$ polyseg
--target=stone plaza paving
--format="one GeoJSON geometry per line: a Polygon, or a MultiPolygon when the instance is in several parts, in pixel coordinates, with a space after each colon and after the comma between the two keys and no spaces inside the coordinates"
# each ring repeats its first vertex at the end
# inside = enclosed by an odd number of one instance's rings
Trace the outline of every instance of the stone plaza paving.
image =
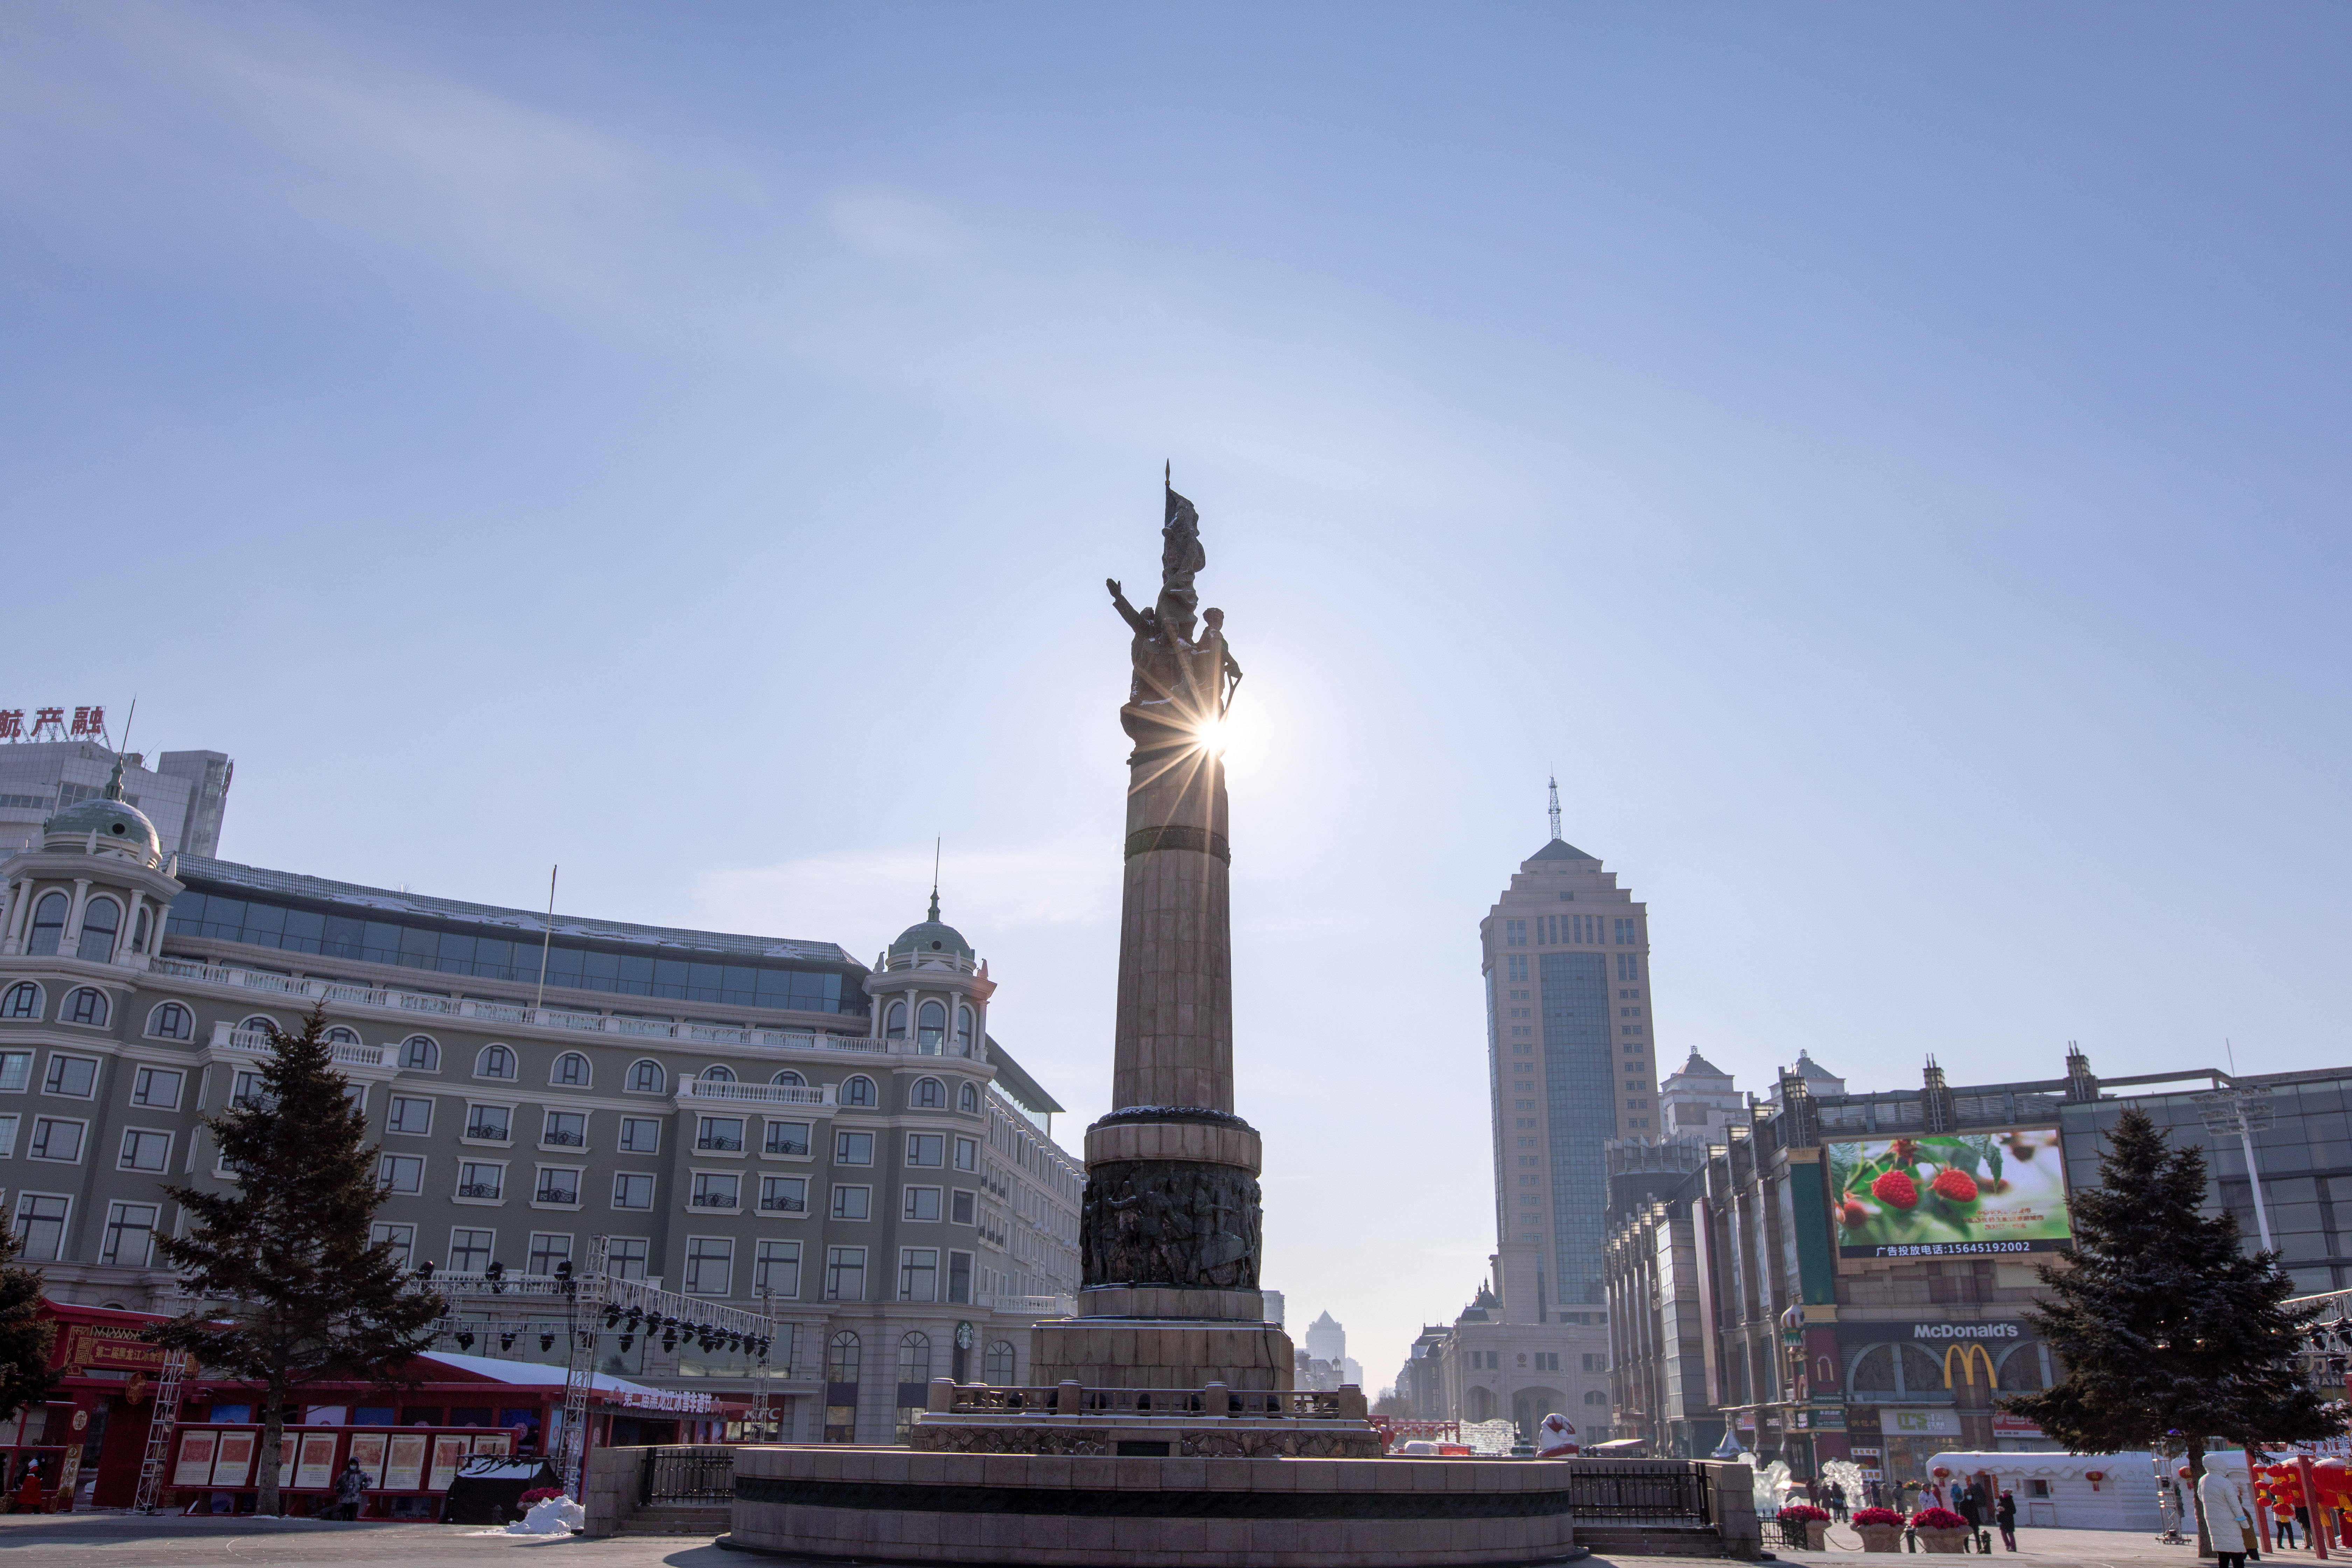
{"type": "MultiPolygon", "coordinates": [[[[476,1564],[524,1568],[529,1560],[515,1553],[549,1553],[547,1564],[577,1563],[586,1568],[740,1568],[790,1561],[727,1551],[704,1539],[677,1536],[627,1536],[598,1540],[508,1536],[463,1526],[401,1524],[328,1524],[80,1513],[64,1516],[0,1515],[0,1563],[97,1568],[205,1568],[209,1565],[413,1564],[419,1568],[473,1568],[476,1564]]],[[[2198,1562],[2192,1547],[2159,1544],[2144,1532],[2029,1530],[2021,1531],[2017,1561],[2039,1568],[2189,1568],[2198,1562]]],[[[1849,1529],[1832,1530],[1831,1550],[1822,1553],[1775,1552],[1781,1562],[1809,1563],[1860,1559],[1860,1543],[1849,1529]]],[[[1652,1558],[1612,1552],[1586,1559],[1591,1565],[1690,1563],[1691,1558],[1652,1558]]],[[[2313,1561],[2308,1550],[2272,1554],[2273,1563],[2313,1561]]]]}

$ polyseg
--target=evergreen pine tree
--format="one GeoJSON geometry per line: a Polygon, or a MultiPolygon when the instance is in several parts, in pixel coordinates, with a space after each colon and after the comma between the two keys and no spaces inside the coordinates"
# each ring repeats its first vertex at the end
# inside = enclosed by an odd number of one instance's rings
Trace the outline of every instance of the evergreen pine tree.
{"type": "MultiPolygon", "coordinates": [[[[2294,1359],[2315,1310],[2286,1307],[2296,1288],[2271,1252],[2244,1257],[2233,1215],[2203,1213],[2208,1174],[2200,1148],[2175,1148],[2143,1111],[2126,1109],[2106,1141],[2099,1188],[2074,1193],[2073,1266],[2045,1265],[2038,1271],[2050,1297],[2022,1314],[2065,1366],[2065,1378],[2043,1393],[2004,1398],[2000,1404],[2077,1453],[2111,1453],[2132,1448],[2187,1450],[2192,1483],[2203,1474],[2206,1440],[2216,1436],[2250,1449],[2341,1435],[2347,1412],[2305,1382],[2294,1359]]],[[[2200,1509],[2200,1551],[2210,1554],[2200,1509]]]]}
{"type": "Polygon", "coordinates": [[[184,1287],[208,1304],[148,1333],[157,1342],[193,1352],[206,1367],[260,1383],[266,1387],[257,1512],[278,1513],[279,1469],[287,1394],[303,1383],[324,1378],[391,1377],[400,1364],[432,1343],[430,1326],[446,1309],[439,1296],[415,1289],[388,1242],[370,1242],[371,1221],[385,1194],[376,1176],[377,1149],[366,1142],[366,1116],[346,1098],[347,1081],[334,1068],[321,1003],[297,1036],[272,1031],[272,1053],[260,1068],[261,1092],[205,1120],[236,1184],[222,1194],[168,1186],[189,1221],[184,1237],[156,1240],[163,1258],[182,1271],[184,1287]]]}
{"type": "Polygon", "coordinates": [[[55,1322],[38,1315],[43,1279],[38,1269],[16,1263],[22,1246],[9,1229],[5,1214],[0,1214],[0,1421],[6,1421],[25,1406],[41,1404],[59,1379],[50,1363],[56,1334],[55,1322]]]}

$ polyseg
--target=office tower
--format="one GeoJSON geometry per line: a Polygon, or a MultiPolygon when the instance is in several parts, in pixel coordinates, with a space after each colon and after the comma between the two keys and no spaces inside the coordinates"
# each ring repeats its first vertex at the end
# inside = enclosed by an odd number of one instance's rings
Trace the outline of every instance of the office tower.
{"type": "Polygon", "coordinates": [[[1498,1246],[1534,1246],[1546,1261],[1544,1313],[1601,1304],[1607,1144],[1613,1140],[1654,1141],[1659,1137],[1646,910],[1597,858],[1560,838],[1555,786],[1551,840],[1523,863],[1480,926],[1481,948],[1486,986],[1498,1246]]]}

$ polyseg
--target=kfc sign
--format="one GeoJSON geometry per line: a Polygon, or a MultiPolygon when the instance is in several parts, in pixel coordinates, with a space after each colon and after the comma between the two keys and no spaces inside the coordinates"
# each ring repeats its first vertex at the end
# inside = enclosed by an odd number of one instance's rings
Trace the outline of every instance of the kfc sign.
{"type": "Polygon", "coordinates": [[[28,728],[25,709],[0,710],[0,740],[33,742],[104,737],[105,730],[105,709],[101,706],[76,706],[68,724],[64,707],[36,708],[28,728]]]}

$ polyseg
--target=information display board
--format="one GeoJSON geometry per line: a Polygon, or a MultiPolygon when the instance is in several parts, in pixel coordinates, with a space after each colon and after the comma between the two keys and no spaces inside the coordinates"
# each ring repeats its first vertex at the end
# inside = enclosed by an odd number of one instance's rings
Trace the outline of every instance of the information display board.
{"type": "Polygon", "coordinates": [[[1895,1259],[2033,1254],[2071,1249],[2071,1225],[2060,1135],[2053,1128],[2020,1128],[1953,1134],[1922,1134],[1878,1140],[1823,1140],[1831,1175],[1830,1191],[1842,1258],[1895,1259]]]}

